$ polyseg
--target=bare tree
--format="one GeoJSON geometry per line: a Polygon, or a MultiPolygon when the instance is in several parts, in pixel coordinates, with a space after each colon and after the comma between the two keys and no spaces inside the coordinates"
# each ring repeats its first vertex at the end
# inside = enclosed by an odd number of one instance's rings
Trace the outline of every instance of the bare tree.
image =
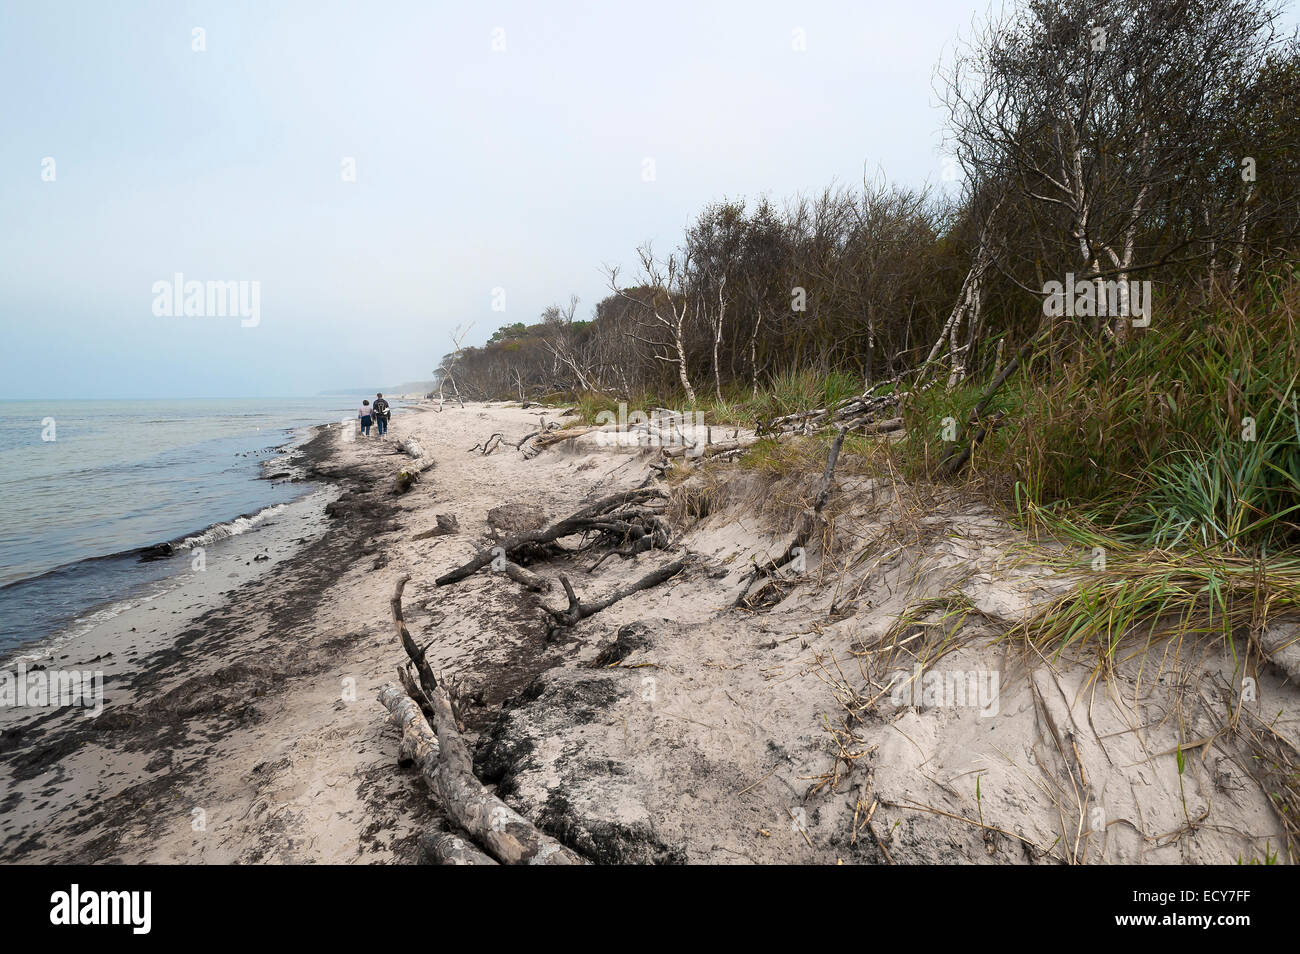
{"type": "Polygon", "coordinates": [[[691,405],[696,404],[696,395],[689,378],[686,339],[691,300],[686,283],[690,265],[689,251],[671,254],[664,260],[657,259],[648,243],[638,249],[641,270],[638,284],[649,292],[641,297],[630,294],[618,285],[618,267],[607,267],[608,282],[614,293],[639,306],[638,312],[649,316],[641,324],[648,332],[657,336],[652,338],[628,332],[632,337],[650,346],[652,359],[674,364],[682,387],[691,405]],[[665,334],[669,340],[661,340],[665,334]]]}

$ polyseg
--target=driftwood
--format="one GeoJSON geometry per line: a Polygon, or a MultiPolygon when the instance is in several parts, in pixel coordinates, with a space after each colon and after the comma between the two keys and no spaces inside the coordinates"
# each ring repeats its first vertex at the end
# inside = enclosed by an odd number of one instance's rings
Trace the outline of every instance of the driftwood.
{"type": "Polygon", "coordinates": [[[470,842],[450,832],[436,830],[424,833],[419,840],[423,862],[427,864],[442,865],[497,865],[497,862],[470,842]]]}
{"type": "Polygon", "coordinates": [[[436,527],[413,536],[412,540],[422,540],[434,537],[459,533],[459,527],[458,520],[454,514],[435,514],[436,527]]]}
{"type": "Polygon", "coordinates": [[[576,594],[566,575],[560,573],[559,578],[568,599],[568,606],[561,610],[543,606],[551,618],[548,636],[560,627],[572,626],[584,619],[633,594],[656,586],[681,572],[688,563],[688,559],[680,559],[649,573],[637,581],[599,600],[589,603],[582,602],[576,594]]]}
{"type": "Polygon", "coordinates": [[[552,431],[557,430],[562,426],[557,422],[547,424],[543,416],[539,429],[527,434],[518,441],[514,446],[523,454],[526,459],[531,459],[537,456],[542,449],[536,441],[552,431]]]}
{"type": "MultiPolygon", "coordinates": [[[[398,666],[397,671],[399,679],[407,695],[419,705],[423,714],[428,718],[433,718],[433,708],[422,688],[416,683],[407,666],[398,666]]],[[[399,763],[404,764],[414,761],[415,755],[404,743],[399,754],[399,763]]]]}
{"type": "MultiPolygon", "coordinates": [[[[530,435],[533,441],[525,455],[529,457],[533,457],[542,450],[559,442],[601,429],[595,426],[583,426],[579,427],[561,428],[537,435],[530,435]]],[[[553,424],[552,428],[558,426],[553,424]]]]}
{"type": "Polygon", "coordinates": [[[518,565],[504,558],[498,558],[491,563],[493,571],[502,574],[531,591],[540,593],[549,592],[552,586],[551,580],[537,575],[518,565]]]}
{"type": "MultiPolygon", "coordinates": [[[[627,531],[634,524],[629,520],[620,520],[619,508],[666,496],[659,488],[640,488],[620,492],[601,499],[547,528],[520,532],[507,537],[497,546],[480,552],[463,565],[437,578],[436,585],[443,586],[465,579],[489,564],[500,554],[507,559],[514,559],[525,548],[549,545],[564,537],[594,530],[609,532],[627,531]]],[[[643,510],[621,516],[633,516],[643,522],[649,521],[643,510]]]]}
{"type": "Polygon", "coordinates": [[[473,773],[471,756],[459,730],[451,698],[430,667],[424,651],[416,646],[402,616],[401,599],[407,577],[397,581],[391,603],[397,636],[419,675],[421,688],[433,711],[433,728],[411,696],[390,683],[381,688],[378,698],[402,732],[404,749],[410,753],[426,783],[452,821],[503,864],[584,864],[582,857],[539,830],[484,787],[473,773]]]}
{"type": "Polygon", "coordinates": [[[418,481],[423,473],[435,465],[435,460],[426,457],[423,449],[416,439],[409,438],[397,444],[400,450],[414,459],[412,463],[405,466],[399,471],[395,479],[394,492],[398,494],[403,494],[410,490],[411,486],[418,481]]]}
{"type": "Polygon", "coordinates": [[[494,795],[489,793],[473,774],[469,752],[455,727],[448,696],[440,686],[433,697],[437,727],[436,740],[438,748],[433,747],[434,733],[418,706],[396,686],[387,683],[380,691],[379,700],[389,712],[392,721],[400,727],[422,776],[452,821],[471,835],[494,857],[504,864],[583,864],[585,859],[543,833],[494,795]]]}
{"type": "Polygon", "coordinates": [[[504,435],[500,432],[495,432],[485,442],[477,443],[466,452],[469,453],[479,450],[482,456],[488,456],[504,442],[504,435]]]}
{"type": "Polygon", "coordinates": [[[671,459],[676,458],[686,458],[695,459],[711,457],[735,450],[747,448],[757,442],[758,438],[746,438],[704,445],[680,445],[661,449],[663,457],[671,459]]]}
{"type": "Polygon", "coordinates": [[[425,657],[425,650],[417,647],[405,623],[401,603],[405,585],[409,580],[409,575],[403,575],[396,583],[390,602],[390,608],[396,633],[403,648],[416,670],[425,698],[426,708],[432,709],[432,695],[438,687],[438,681],[425,657]]]}
{"type": "Polygon", "coordinates": [[[795,434],[810,434],[828,425],[871,433],[901,428],[901,419],[891,418],[889,424],[897,420],[898,427],[884,427],[885,421],[880,420],[883,412],[898,408],[904,395],[900,393],[874,394],[869,392],[842,400],[833,406],[795,413],[778,417],[759,426],[757,434],[779,437],[795,434]],[[866,429],[879,420],[881,424],[874,430],[866,429]]]}

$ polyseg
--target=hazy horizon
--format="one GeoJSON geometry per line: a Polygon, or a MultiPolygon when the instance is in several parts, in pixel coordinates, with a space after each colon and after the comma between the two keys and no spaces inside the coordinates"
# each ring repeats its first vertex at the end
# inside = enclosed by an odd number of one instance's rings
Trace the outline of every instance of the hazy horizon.
{"type": "Polygon", "coordinates": [[[974,0],[931,0],[902,7],[883,3],[659,5],[653,18],[635,6],[497,4],[485,13],[413,4],[284,3],[274,9],[207,3],[141,2],[99,7],[65,3],[0,7],[0,93],[8,129],[0,148],[0,299],[9,353],[0,398],[62,398],[287,396],[427,379],[451,345],[452,328],[473,325],[464,343],[481,344],[501,324],[536,321],[545,306],[578,294],[582,319],[607,292],[602,264],[631,267],[635,246],[647,240],[666,250],[705,203],[723,197],[788,196],[881,174],[902,185],[940,184],[942,115],[933,103],[932,74],[944,51],[986,5],[974,0]],[[181,273],[187,282],[244,283],[258,295],[257,319],[160,316],[156,287],[181,273]],[[496,289],[505,289],[505,311],[492,310],[496,289]]]}

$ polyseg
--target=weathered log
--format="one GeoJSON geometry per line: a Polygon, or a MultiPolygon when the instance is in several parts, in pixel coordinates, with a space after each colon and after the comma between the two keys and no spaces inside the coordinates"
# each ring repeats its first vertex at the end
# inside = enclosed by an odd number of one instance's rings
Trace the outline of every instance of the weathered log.
{"type": "Polygon", "coordinates": [[[451,832],[436,830],[424,833],[419,840],[423,863],[435,865],[497,865],[496,861],[470,842],[451,832]]]}
{"type": "Polygon", "coordinates": [[[425,456],[424,450],[415,438],[411,437],[398,442],[398,449],[414,459],[412,463],[405,466],[399,471],[395,479],[394,492],[398,494],[404,494],[418,481],[423,473],[435,465],[435,461],[425,456]]]}
{"type": "Polygon", "coordinates": [[[853,422],[851,429],[864,426],[878,417],[881,411],[895,407],[901,402],[902,394],[896,392],[885,394],[873,394],[867,393],[845,399],[832,407],[799,412],[775,418],[760,425],[758,433],[779,437],[795,434],[807,434],[829,423],[844,427],[853,422]]]}
{"type": "Polygon", "coordinates": [[[524,568],[506,559],[502,558],[494,561],[491,565],[493,571],[502,574],[531,591],[540,593],[549,592],[552,586],[551,580],[532,573],[524,568]]]}
{"type": "Polygon", "coordinates": [[[893,432],[904,429],[904,419],[900,417],[892,418],[881,421],[870,420],[867,416],[845,421],[842,425],[845,429],[866,435],[893,432]]]}
{"type": "Polygon", "coordinates": [[[445,687],[432,671],[424,651],[417,647],[405,624],[400,603],[406,576],[397,581],[391,603],[397,637],[420,675],[421,688],[433,711],[432,728],[418,705],[410,696],[390,683],[381,688],[378,698],[402,732],[405,747],[451,820],[484,847],[494,857],[504,864],[585,864],[583,858],[545,834],[484,788],[473,773],[471,756],[459,730],[452,702],[445,687]]]}
{"type": "Polygon", "coordinates": [[[440,686],[433,696],[437,737],[413,700],[391,683],[380,689],[379,700],[402,731],[422,776],[450,818],[486,848],[490,854],[504,864],[585,864],[585,859],[540,831],[497,797],[489,793],[473,774],[469,753],[455,726],[449,698],[440,686]]]}
{"type": "Polygon", "coordinates": [[[747,448],[757,442],[758,438],[749,438],[704,445],[681,445],[663,449],[662,453],[665,458],[690,458],[695,459],[712,457],[732,451],[747,448]]]}
{"type": "Polygon", "coordinates": [[[390,712],[390,720],[402,733],[399,745],[399,761],[413,761],[426,779],[436,774],[440,753],[439,742],[419,706],[405,692],[390,684],[385,684],[378,695],[379,701],[390,712]]]}

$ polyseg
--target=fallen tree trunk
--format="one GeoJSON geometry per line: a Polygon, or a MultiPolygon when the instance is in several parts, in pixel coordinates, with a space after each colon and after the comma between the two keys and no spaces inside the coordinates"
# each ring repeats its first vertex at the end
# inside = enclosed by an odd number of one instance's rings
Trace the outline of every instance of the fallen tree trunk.
{"type": "Polygon", "coordinates": [[[584,858],[543,833],[494,795],[488,792],[474,774],[468,749],[458,729],[452,702],[445,687],[432,671],[424,650],[418,648],[405,625],[401,607],[401,596],[407,577],[398,580],[391,602],[397,637],[419,674],[422,691],[434,715],[432,728],[418,704],[408,694],[390,683],[381,688],[378,698],[402,733],[402,749],[410,754],[430,789],[453,822],[480,844],[503,864],[584,864],[584,858]]]}
{"type": "Polygon", "coordinates": [[[876,420],[883,411],[896,408],[904,395],[897,393],[874,395],[868,393],[845,399],[832,407],[815,409],[782,416],[771,420],[760,426],[758,434],[778,437],[796,434],[807,434],[829,424],[856,429],[876,420]]]}
{"type": "Polygon", "coordinates": [[[394,492],[398,494],[406,493],[420,478],[423,473],[435,465],[435,461],[425,456],[424,450],[415,438],[408,438],[398,444],[400,450],[414,459],[412,463],[403,467],[396,476],[394,486],[394,492]]]}
{"type": "Polygon", "coordinates": [[[662,457],[667,458],[706,458],[726,453],[735,450],[745,449],[757,442],[758,438],[747,438],[706,445],[679,445],[662,449],[662,457]]]}
{"type": "Polygon", "coordinates": [[[480,552],[463,565],[436,578],[435,585],[444,586],[465,579],[492,562],[499,549],[507,559],[513,559],[524,547],[551,544],[563,537],[598,528],[599,517],[608,517],[617,507],[666,496],[660,488],[647,487],[620,492],[603,498],[545,529],[520,532],[508,537],[495,547],[480,552]]]}
{"type": "Polygon", "coordinates": [[[485,847],[491,855],[504,864],[585,864],[585,859],[540,831],[494,795],[488,793],[472,772],[472,763],[466,747],[455,727],[449,699],[442,688],[438,687],[432,698],[438,728],[436,736],[415,702],[393,684],[387,684],[380,689],[379,700],[389,712],[393,722],[399,726],[424,780],[450,818],[485,847]]]}

